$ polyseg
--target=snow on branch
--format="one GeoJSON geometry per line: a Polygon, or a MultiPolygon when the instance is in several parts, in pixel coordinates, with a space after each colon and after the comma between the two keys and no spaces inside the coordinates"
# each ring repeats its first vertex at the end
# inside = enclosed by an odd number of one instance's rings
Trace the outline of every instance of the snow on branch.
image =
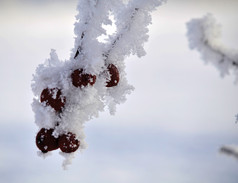
{"type": "Polygon", "coordinates": [[[111,59],[123,60],[127,56],[133,54],[139,57],[143,57],[146,53],[143,47],[145,42],[148,41],[148,25],[151,24],[151,11],[155,10],[157,6],[158,6],[166,2],[165,0],[157,1],[159,0],[131,0],[124,9],[115,16],[117,31],[115,34],[110,37],[111,44],[109,44],[105,55],[111,59]]]}
{"type": "Polygon", "coordinates": [[[114,49],[116,45],[122,38],[125,33],[125,31],[129,31],[129,29],[131,25],[132,21],[133,22],[135,15],[138,11],[140,9],[136,8],[135,7],[134,11],[132,11],[130,19],[127,25],[125,25],[125,28],[124,26],[123,31],[118,32],[115,37],[116,38],[112,39],[112,42],[108,49],[106,53],[104,53],[105,58],[108,59],[109,56],[112,50],[114,49]]]}
{"type": "MultiPolygon", "coordinates": [[[[213,64],[220,72],[222,77],[229,74],[230,71],[233,71],[236,77],[237,82],[238,80],[238,50],[232,50],[227,48],[222,44],[220,39],[221,35],[221,25],[218,24],[215,19],[211,14],[208,14],[203,17],[190,20],[187,24],[187,35],[189,43],[190,48],[198,50],[200,53],[202,58],[205,62],[209,62],[213,64]]],[[[227,155],[230,155],[238,159],[238,146],[232,145],[227,145],[220,148],[220,152],[227,155]]],[[[236,116],[236,122],[238,122],[238,113],[236,116]]]]}
{"type": "Polygon", "coordinates": [[[211,63],[218,68],[220,72],[222,77],[229,74],[229,71],[233,71],[238,79],[238,50],[232,50],[227,48],[223,45],[222,44],[220,40],[221,34],[221,25],[218,24],[215,19],[211,14],[208,14],[203,17],[190,20],[187,24],[187,35],[189,43],[190,48],[198,50],[201,54],[202,59],[207,62],[211,63]]]}
{"type": "Polygon", "coordinates": [[[80,12],[76,17],[77,20],[81,20],[75,23],[75,33],[77,37],[76,36],[75,44],[77,44],[76,46],[76,50],[73,50],[76,52],[74,56],[74,59],[76,59],[79,54],[82,54],[83,41],[85,33],[88,29],[88,24],[93,17],[94,15],[95,8],[98,2],[98,0],[84,1],[80,0],[82,1],[79,1],[77,9],[80,12]]]}

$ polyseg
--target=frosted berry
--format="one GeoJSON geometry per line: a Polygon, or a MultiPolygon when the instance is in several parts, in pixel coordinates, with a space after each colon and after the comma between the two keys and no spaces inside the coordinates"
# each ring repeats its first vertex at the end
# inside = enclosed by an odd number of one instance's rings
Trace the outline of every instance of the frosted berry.
{"type": "Polygon", "coordinates": [[[86,74],[88,73],[83,73],[83,69],[76,69],[78,70],[73,70],[75,71],[71,74],[72,84],[76,87],[80,87],[84,86],[84,87],[88,85],[88,84],[93,85],[96,81],[96,75],[86,74]]]}
{"type": "Polygon", "coordinates": [[[53,136],[52,134],[54,130],[52,129],[48,129],[42,128],[38,133],[36,137],[36,146],[44,153],[48,153],[46,152],[58,149],[58,139],[53,136]]]}
{"type": "Polygon", "coordinates": [[[48,105],[55,109],[55,111],[60,112],[61,112],[65,105],[66,99],[66,97],[62,96],[62,93],[60,89],[56,88],[52,88],[52,89],[47,88],[42,91],[41,96],[40,98],[41,102],[46,102],[46,105],[48,105]]]}
{"type": "Polygon", "coordinates": [[[120,78],[118,69],[117,68],[114,64],[109,64],[107,68],[109,72],[110,76],[110,79],[105,83],[107,83],[106,87],[112,87],[116,86],[119,82],[120,78]]]}
{"type": "Polygon", "coordinates": [[[62,152],[69,153],[74,152],[78,149],[80,145],[80,141],[77,139],[76,138],[75,134],[74,134],[70,132],[66,133],[68,134],[64,134],[59,137],[59,148],[60,148],[62,152]]]}

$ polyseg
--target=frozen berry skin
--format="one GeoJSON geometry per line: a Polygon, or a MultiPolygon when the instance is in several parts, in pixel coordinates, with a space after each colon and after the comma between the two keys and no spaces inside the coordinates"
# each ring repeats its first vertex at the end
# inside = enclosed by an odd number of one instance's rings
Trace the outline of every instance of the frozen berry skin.
{"type": "Polygon", "coordinates": [[[58,149],[59,145],[58,147],[58,138],[55,138],[52,134],[54,130],[55,129],[48,129],[42,128],[38,133],[36,137],[36,145],[43,153],[47,153],[48,151],[52,151],[58,149]]]}
{"type": "Polygon", "coordinates": [[[62,96],[62,93],[60,89],[56,88],[52,88],[52,89],[47,88],[42,91],[41,96],[40,98],[41,102],[46,102],[46,105],[50,106],[57,112],[62,112],[63,107],[64,108],[66,100],[66,97],[62,96]]]}
{"type": "Polygon", "coordinates": [[[76,69],[78,70],[73,70],[75,71],[71,74],[72,84],[76,87],[84,87],[88,85],[88,84],[93,85],[96,81],[96,75],[86,74],[88,73],[83,73],[83,69],[76,69]]]}
{"type": "Polygon", "coordinates": [[[62,152],[66,153],[70,153],[74,152],[78,149],[80,145],[80,142],[77,138],[76,140],[76,135],[70,132],[66,133],[68,134],[64,134],[59,137],[59,148],[60,148],[62,152]]]}
{"type": "Polygon", "coordinates": [[[119,72],[117,68],[114,64],[109,64],[107,68],[109,72],[110,76],[110,79],[105,83],[107,83],[106,87],[113,87],[118,85],[120,79],[119,72]]]}

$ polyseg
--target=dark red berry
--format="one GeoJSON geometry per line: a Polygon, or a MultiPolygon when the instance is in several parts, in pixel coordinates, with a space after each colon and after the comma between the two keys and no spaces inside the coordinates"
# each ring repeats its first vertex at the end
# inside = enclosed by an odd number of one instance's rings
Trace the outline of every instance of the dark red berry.
{"type": "Polygon", "coordinates": [[[53,136],[52,134],[54,130],[55,129],[48,129],[42,128],[38,133],[36,137],[36,146],[44,153],[48,153],[46,152],[58,149],[59,145],[58,147],[58,139],[53,136]]]}
{"type": "Polygon", "coordinates": [[[107,68],[109,72],[110,76],[109,80],[105,83],[107,83],[106,87],[112,87],[117,86],[117,83],[118,85],[120,79],[119,72],[117,68],[114,64],[109,64],[107,68]]]}
{"type": "Polygon", "coordinates": [[[62,93],[60,89],[56,88],[52,88],[52,89],[47,88],[42,91],[41,96],[40,98],[41,102],[46,102],[46,105],[48,105],[55,109],[55,111],[60,112],[61,112],[65,105],[66,99],[66,97],[62,96],[62,93]]]}
{"type": "Polygon", "coordinates": [[[83,69],[76,69],[78,70],[73,70],[75,71],[71,74],[72,84],[76,87],[80,87],[84,86],[84,87],[88,85],[88,84],[93,85],[96,81],[96,75],[94,75],[88,74],[83,72],[83,69]]]}
{"type": "Polygon", "coordinates": [[[79,147],[80,146],[80,142],[77,138],[76,140],[76,135],[70,132],[66,133],[68,134],[64,134],[59,137],[59,148],[60,148],[62,152],[69,153],[75,152],[79,147]]]}

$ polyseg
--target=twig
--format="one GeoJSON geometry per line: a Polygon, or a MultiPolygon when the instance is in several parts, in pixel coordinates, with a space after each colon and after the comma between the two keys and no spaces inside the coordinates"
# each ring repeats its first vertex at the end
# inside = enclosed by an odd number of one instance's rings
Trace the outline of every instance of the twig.
{"type": "MultiPolygon", "coordinates": [[[[78,48],[75,54],[74,59],[76,59],[80,52],[81,54],[82,50],[82,46],[78,46],[78,48]]],[[[83,31],[81,35],[81,40],[83,40],[85,33],[84,32],[86,31],[83,31]]],[[[85,24],[86,24],[86,23],[85,22],[85,24]]]]}
{"type": "MultiPolygon", "coordinates": [[[[87,30],[87,26],[83,32],[82,31],[81,38],[81,44],[79,45],[74,57],[75,60],[79,54],[82,53],[83,47],[82,45],[83,39],[85,36],[87,30]]],[[[90,21],[89,17],[85,22],[85,23],[83,24],[88,25],[89,20],[90,21]]],[[[94,6],[96,7],[98,3],[98,0],[96,0],[96,2],[94,6]]]]}
{"type": "MultiPolygon", "coordinates": [[[[119,34],[112,43],[110,49],[105,53],[102,55],[105,57],[105,61],[107,60],[111,52],[115,47],[116,45],[120,40],[123,36],[123,33],[119,33],[119,34]]],[[[130,18],[130,20],[129,24],[124,27],[125,28],[121,30],[125,30],[129,31],[129,30],[134,19],[134,18],[138,12],[139,10],[139,8],[135,8],[130,18]]]]}
{"type": "Polygon", "coordinates": [[[221,55],[221,60],[217,61],[220,63],[223,63],[227,57],[228,60],[230,60],[231,64],[238,69],[238,60],[231,59],[229,56],[222,52],[222,50],[217,50],[219,49],[214,48],[210,45],[208,41],[205,41],[204,44],[205,45],[213,51],[213,52],[218,54],[221,55]]]}
{"type": "Polygon", "coordinates": [[[220,152],[226,154],[226,155],[230,155],[236,158],[238,158],[238,154],[237,147],[235,146],[224,146],[220,148],[220,152]]]}

